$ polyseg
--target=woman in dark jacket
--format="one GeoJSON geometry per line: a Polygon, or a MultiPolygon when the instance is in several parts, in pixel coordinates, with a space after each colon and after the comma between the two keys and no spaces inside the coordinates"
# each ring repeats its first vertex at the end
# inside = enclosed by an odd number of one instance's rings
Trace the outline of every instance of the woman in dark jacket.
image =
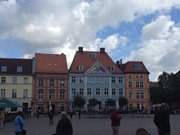
{"type": "Polygon", "coordinates": [[[158,134],[161,135],[170,135],[170,115],[168,107],[166,104],[162,104],[161,107],[157,108],[155,112],[154,121],[154,122],[158,129],[158,134]]]}
{"type": "Polygon", "coordinates": [[[70,120],[67,116],[66,113],[62,113],[61,119],[60,119],[56,128],[56,135],[73,135],[73,133],[72,124],[70,120]]]}

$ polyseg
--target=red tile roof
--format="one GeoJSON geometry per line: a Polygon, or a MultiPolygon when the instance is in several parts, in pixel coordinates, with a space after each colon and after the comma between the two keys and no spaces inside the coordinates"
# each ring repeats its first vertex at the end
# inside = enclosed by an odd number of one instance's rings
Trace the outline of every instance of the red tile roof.
{"type": "Polygon", "coordinates": [[[38,73],[68,73],[67,64],[66,58],[65,54],[57,55],[59,54],[44,54],[38,53],[36,54],[35,55],[35,72],[38,73]]]}
{"type": "Polygon", "coordinates": [[[32,75],[32,59],[24,59],[8,58],[0,58],[0,74],[10,74],[25,75],[32,75]],[[22,67],[22,72],[17,72],[17,67],[20,66],[22,67]],[[7,71],[4,72],[2,71],[1,70],[2,67],[6,67],[7,71]]]}
{"type": "Polygon", "coordinates": [[[126,63],[125,62],[125,66],[124,73],[144,73],[149,74],[149,72],[145,66],[142,61],[130,61],[126,63]]]}
{"type": "Polygon", "coordinates": [[[92,66],[97,62],[100,62],[106,69],[112,73],[122,73],[120,69],[118,67],[112,60],[108,54],[104,51],[104,52],[85,51],[79,52],[81,51],[77,51],[75,55],[69,71],[71,73],[83,73],[85,72],[92,66]],[[80,72],[78,67],[81,65],[83,65],[84,69],[84,70],[80,72]],[[110,71],[110,67],[111,69],[113,66],[113,71],[110,71]]]}

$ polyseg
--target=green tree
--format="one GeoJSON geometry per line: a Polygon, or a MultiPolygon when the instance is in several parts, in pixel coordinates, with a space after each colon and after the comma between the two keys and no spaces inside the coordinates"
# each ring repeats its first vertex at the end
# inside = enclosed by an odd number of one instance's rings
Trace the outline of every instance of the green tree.
{"type": "Polygon", "coordinates": [[[108,98],[110,99],[107,99],[105,103],[106,105],[106,107],[115,107],[116,105],[116,104],[115,100],[108,98]]]}
{"type": "Polygon", "coordinates": [[[75,107],[82,108],[84,107],[85,103],[85,99],[84,98],[80,96],[76,96],[75,98],[74,96],[74,101],[73,102],[75,107]]]}
{"type": "Polygon", "coordinates": [[[88,100],[89,105],[90,107],[94,107],[98,104],[98,100],[94,98],[92,98],[88,100]]]}
{"type": "Polygon", "coordinates": [[[128,101],[126,97],[119,97],[118,102],[119,106],[122,108],[128,104],[128,101]]]}

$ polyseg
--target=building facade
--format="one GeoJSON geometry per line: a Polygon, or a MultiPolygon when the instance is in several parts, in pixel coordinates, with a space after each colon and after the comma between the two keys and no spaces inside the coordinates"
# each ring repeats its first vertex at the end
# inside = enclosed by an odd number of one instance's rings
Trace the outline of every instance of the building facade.
{"type": "Polygon", "coordinates": [[[87,51],[83,51],[83,47],[79,47],[79,49],[76,53],[70,68],[69,71],[69,99],[71,103],[72,103],[75,96],[81,96],[85,99],[86,103],[85,108],[87,108],[88,104],[88,100],[93,98],[97,99],[100,103],[100,107],[103,108],[105,107],[105,102],[109,99],[113,99],[116,103],[117,108],[118,106],[118,99],[120,96],[124,96],[124,76],[121,71],[105,51],[105,49],[101,48],[99,52],[87,51]]]}
{"type": "Polygon", "coordinates": [[[67,67],[66,56],[63,54],[59,55],[51,54],[36,54],[34,59],[33,62],[33,66],[34,70],[33,75],[34,79],[33,80],[33,101],[32,99],[33,111],[41,110],[39,111],[47,113],[50,109],[52,109],[57,112],[59,112],[67,109],[68,103],[68,71],[67,67]]]}
{"type": "Polygon", "coordinates": [[[144,62],[136,61],[130,61],[120,66],[123,71],[124,71],[125,77],[125,95],[128,100],[128,109],[131,110],[144,111],[148,111],[150,108],[150,86],[149,77],[149,73],[147,69],[143,63],[144,62]]]}
{"type": "Polygon", "coordinates": [[[17,103],[18,105],[23,106],[24,109],[26,110],[31,107],[32,93],[32,59],[11,59],[1,58],[0,61],[0,98],[5,98],[17,103]]]}

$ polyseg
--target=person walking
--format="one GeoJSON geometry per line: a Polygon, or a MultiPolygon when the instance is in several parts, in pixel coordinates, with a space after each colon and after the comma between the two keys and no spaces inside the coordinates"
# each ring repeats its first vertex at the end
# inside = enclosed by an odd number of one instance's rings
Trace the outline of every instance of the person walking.
{"type": "Polygon", "coordinates": [[[157,127],[158,133],[160,135],[170,135],[170,114],[168,106],[166,104],[162,103],[161,106],[156,108],[154,116],[154,122],[157,127]]]}
{"type": "Polygon", "coordinates": [[[78,118],[81,119],[81,110],[79,110],[78,113],[78,118]]]}
{"type": "Polygon", "coordinates": [[[68,118],[66,113],[64,112],[62,112],[61,117],[61,118],[58,123],[56,129],[56,133],[53,135],[73,135],[73,131],[72,124],[69,118],[68,118]]]}
{"type": "Polygon", "coordinates": [[[118,112],[115,110],[114,110],[111,115],[111,125],[113,133],[112,135],[119,135],[119,129],[121,117],[119,113],[118,115],[118,112]]]}
{"type": "Polygon", "coordinates": [[[51,109],[48,114],[49,120],[49,126],[54,124],[54,113],[51,109]]]}
{"type": "Polygon", "coordinates": [[[4,111],[0,111],[0,128],[3,128],[5,120],[5,112],[4,111]]]}
{"type": "Polygon", "coordinates": [[[22,112],[18,112],[18,113],[15,119],[15,134],[18,135],[26,135],[26,130],[24,128],[24,123],[25,125],[24,120],[22,116],[22,112]]]}

